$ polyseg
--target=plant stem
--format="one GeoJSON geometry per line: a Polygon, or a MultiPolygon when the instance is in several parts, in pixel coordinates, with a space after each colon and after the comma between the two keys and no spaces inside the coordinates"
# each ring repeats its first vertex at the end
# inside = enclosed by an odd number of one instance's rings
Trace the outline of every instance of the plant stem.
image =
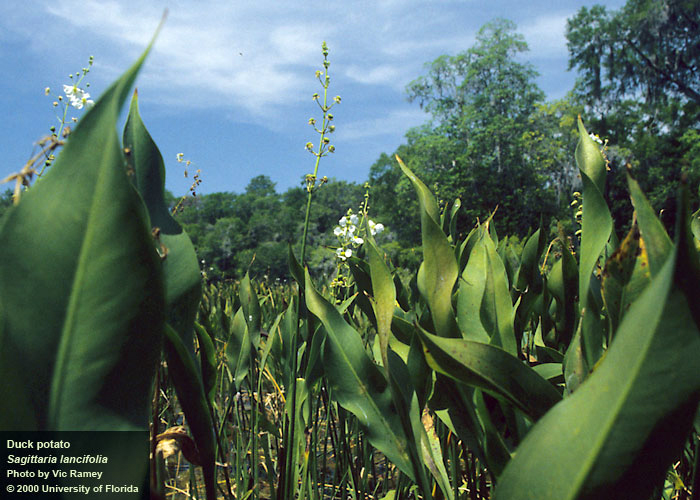
{"type": "MultiPolygon", "coordinates": [[[[323,47],[324,55],[324,70],[322,83],[323,87],[323,102],[321,106],[323,118],[320,130],[320,138],[317,152],[314,153],[315,157],[314,171],[311,177],[307,177],[307,189],[308,193],[302,241],[300,261],[301,267],[305,266],[306,251],[313,193],[315,189],[320,159],[327,153],[325,137],[329,120],[328,113],[330,108],[327,103],[329,78],[328,74],[327,49],[324,41],[323,47]]],[[[284,435],[286,450],[286,464],[284,474],[284,486],[281,490],[285,492],[287,498],[294,498],[294,487],[296,483],[296,478],[294,472],[296,465],[294,458],[297,444],[296,430],[297,410],[297,386],[296,379],[299,369],[297,356],[293,354],[290,385],[291,399],[290,415],[284,435]]],[[[304,295],[303,288],[300,283],[299,292],[299,303],[297,307],[297,319],[292,340],[292,352],[294,353],[298,345],[299,329],[301,318],[302,305],[304,301],[304,295]]],[[[311,340],[310,335],[307,341],[309,346],[311,340]]]]}

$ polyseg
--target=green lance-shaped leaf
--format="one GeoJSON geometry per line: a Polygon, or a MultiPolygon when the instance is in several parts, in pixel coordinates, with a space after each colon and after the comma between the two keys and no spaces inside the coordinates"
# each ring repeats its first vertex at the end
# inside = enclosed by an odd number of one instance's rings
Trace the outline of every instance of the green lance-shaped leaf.
{"type": "Polygon", "coordinates": [[[553,265],[547,278],[547,287],[556,301],[555,320],[558,348],[565,350],[573,338],[576,325],[576,298],[578,286],[578,270],[576,261],[570,250],[566,241],[560,237],[558,241],[561,251],[561,258],[553,265]]]}
{"type": "Polygon", "coordinates": [[[552,385],[516,357],[496,346],[463,339],[446,339],[433,335],[418,327],[418,333],[425,349],[425,356],[429,366],[435,370],[465,384],[482,389],[518,408],[534,421],[540,418],[555,404],[561,400],[561,396],[552,385]]]}
{"type": "Polygon", "coordinates": [[[392,320],[396,302],[396,291],[390,271],[371,236],[368,236],[365,247],[370,267],[370,274],[374,296],[372,302],[373,309],[377,324],[377,335],[378,335],[383,366],[388,370],[389,366],[387,358],[387,351],[391,330],[392,320]]]}
{"type": "Polygon", "coordinates": [[[420,432],[420,444],[422,455],[422,461],[430,471],[440,488],[445,498],[449,500],[454,500],[454,495],[446,469],[440,442],[435,430],[433,418],[426,408],[419,413],[414,397],[412,407],[413,413],[418,413],[421,417],[422,426],[415,425],[416,429],[416,433],[420,432]]]}
{"type": "Polygon", "coordinates": [[[415,480],[407,445],[406,437],[402,430],[401,420],[392,401],[392,395],[385,377],[366,352],[360,335],[344,320],[339,312],[315,290],[307,270],[306,274],[306,301],[309,311],[319,318],[324,325],[327,335],[323,357],[327,378],[331,386],[333,396],[341,406],[356,416],[371,444],[387,456],[404,473],[415,480]]]}
{"type": "MultiPolygon", "coordinates": [[[[208,407],[202,410],[198,400],[198,391],[192,388],[193,381],[188,373],[174,373],[184,367],[195,366],[193,335],[194,322],[201,296],[201,277],[197,258],[190,238],[173,218],[165,201],[165,168],[161,154],[142,121],[138,108],[138,94],[134,92],[123,135],[123,151],[127,161],[127,169],[134,185],[141,195],[148,210],[156,246],[163,262],[166,296],[166,311],[168,324],[178,335],[182,342],[182,346],[173,345],[171,335],[166,335],[164,352],[171,376],[187,419],[198,447],[204,450],[202,457],[206,473],[213,475],[206,477],[208,494],[213,485],[214,453],[209,442],[211,431],[204,424],[211,421],[208,407]],[[190,358],[188,362],[171,357],[176,353],[180,356],[183,345],[190,358]],[[206,410],[207,416],[199,415],[206,410]]],[[[206,394],[212,394],[211,374],[203,371],[197,380],[207,385],[206,394]]]]}
{"type": "Polygon", "coordinates": [[[261,311],[257,295],[252,286],[248,272],[240,284],[240,295],[241,305],[246,321],[251,342],[256,349],[259,347],[260,340],[261,318],[261,311]]]}
{"type": "Polygon", "coordinates": [[[606,263],[603,274],[602,285],[603,298],[610,323],[611,335],[615,332],[622,318],[630,306],[649,283],[651,278],[649,267],[649,261],[645,243],[641,238],[638,225],[635,219],[632,227],[620,245],[613,253],[606,263]]]}
{"type": "MultiPolygon", "coordinates": [[[[691,427],[700,392],[700,334],[689,307],[696,307],[700,283],[696,275],[686,272],[698,255],[679,251],[671,254],[662,268],[622,320],[614,341],[602,362],[577,391],[556,406],[532,428],[500,479],[495,495],[495,499],[536,499],[540,500],[646,498],[663,479],[668,466],[681,450],[691,427]],[[693,290],[695,296],[687,298],[678,286],[692,279],[686,290],[693,290]]],[[[683,235],[679,247],[686,244],[683,235]]]]}
{"type": "Polygon", "coordinates": [[[513,281],[515,290],[520,294],[520,302],[516,309],[514,323],[514,330],[517,344],[522,340],[523,333],[538,302],[543,300],[542,294],[544,281],[540,271],[539,262],[546,245],[545,233],[539,228],[527,241],[521,254],[517,272],[513,281]]]}
{"type": "Polygon", "coordinates": [[[167,339],[164,346],[168,364],[169,374],[172,379],[179,402],[186,416],[188,424],[195,440],[201,461],[207,496],[207,500],[215,500],[215,479],[216,475],[215,462],[215,438],[213,422],[210,408],[199,371],[189,351],[176,331],[167,324],[165,332],[167,339]]]}
{"type": "Polygon", "coordinates": [[[458,321],[463,337],[471,340],[487,342],[500,346],[512,354],[517,353],[513,325],[514,314],[505,267],[486,228],[482,227],[479,232],[478,239],[471,251],[471,255],[460,280],[457,303],[458,321]]]}
{"type": "Polygon", "coordinates": [[[244,315],[242,307],[235,313],[225,352],[227,364],[231,373],[236,390],[240,390],[242,382],[248,376],[251,357],[250,355],[252,345],[250,339],[249,330],[244,315]]]}
{"type": "Polygon", "coordinates": [[[579,273],[579,307],[583,317],[582,340],[589,365],[594,365],[602,351],[602,332],[599,326],[599,322],[595,321],[589,294],[591,280],[600,256],[604,250],[612,231],[612,219],[604,197],[606,169],[605,162],[597,143],[590,138],[580,118],[578,119],[579,140],[575,154],[576,160],[583,183],[583,207],[579,273]],[[586,310],[591,310],[588,318],[585,318],[586,310]]]}
{"type": "Polygon", "coordinates": [[[460,336],[452,307],[452,292],[458,276],[458,265],[452,248],[439,223],[440,217],[437,205],[432,194],[417,176],[397,157],[399,165],[403,172],[411,181],[418,195],[421,217],[422,242],[424,258],[418,272],[418,287],[421,294],[429,305],[436,333],[446,337],[456,337],[460,336]]]}
{"type": "Polygon", "coordinates": [[[648,259],[649,271],[652,277],[656,276],[663,266],[666,259],[672,250],[673,244],[662,224],[657,217],[653,208],[648,201],[636,180],[628,173],[627,177],[631,200],[634,207],[640,235],[643,243],[643,247],[648,259]]]}
{"type": "Polygon", "coordinates": [[[463,272],[459,284],[457,302],[457,319],[462,335],[466,339],[488,343],[490,339],[490,335],[485,328],[481,320],[481,309],[488,273],[488,252],[486,247],[482,242],[484,238],[488,238],[488,234],[483,226],[480,226],[476,235],[471,238],[478,239],[471,250],[467,264],[463,272]]]}
{"type": "Polygon", "coordinates": [[[288,246],[288,262],[290,274],[303,290],[304,282],[304,271],[295,256],[292,245],[290,243],[288,246]]]}
{"type": "Polygon", "coordinates": [[[206,329],[198,323],[195,323],[195,332],[197,337],[199,348],[200,364],[203,386],[209,402],[212,406],[216,392],[217,365],[216,362],[216,351],[212,337],[206,329]]]}
{"type": "Polygon", "coordinates": [[[160,260],[155,252],[147,211],[127,177],[115,128],[120,111],[148,51],[113,85],[83,117],[51,169],[4,215],[0,232],[0,300],[3,312],[3,336],[0,348],[0,375],[3,381],[0,416],[3,429],[31,430],[40,429],[63,430],[132,430],[146,428],[153,376],[158,362],[163,330],[164,291],[160,260]],[[15,402],[31,405],[20,409],[6,406],[15,402]],[[24,397],[12,393],[23,390],[24,397]]]}
{"type": "Polygon", "coordinates": [[[537,229],[528,239],[523,249],[516,277],[514,281],[516,289],[523,293],[532,288],[538,290],[541,286],[542,282],[539,267],[540,258],[545,248],[546,241],[545,234],[541,229],[537,229]]]}
{"type": "Polygon", "coordinates": [[[511,354],[517,355],[517,347],[513,328],[514,312],[511,299],[509,283],[504,264],[497,252],[491,237],[482,239],[487,251],[487,277],[480,312],[481,320],[491,337],[491,343],[500,347],[511,354]]]}
{"type": "Polygon", "coordinates": [[[696,248],[700,243],[700,209],[692,214],[691,225],[692,232],[696,241],[696,248]]]}
{"type": "Polygon", "coordinates": [[[192,355],[193,353],[193,326],[201,295],[201,275],[193,244],[178,222],[172,217],[165,201],[165,168],[161,154],[146,128],[139,114],[137,92],[134,92],[123,134],[123,145],[130,178],[146,204],[158,250],[162,257],[166,291],[167,321],[178,333],[192,355]]]}
{"type": "Polygon", "coordinates": [[[390,366],[387,370],[390,389],[406,436],[417,485],[422,491],[424,496],[429,498],[431,494],[425,468],[427,468],[435,478],[448,499],[453,498],[442,460],[439,444],[432,440],[428,433],[435,435],[431,425],[430,432],[424,427],[422,419],[423,408],[412,385],[405,382],[413,378],[410,370],[398,354],[389,348],[387,358],[390,366]]]}

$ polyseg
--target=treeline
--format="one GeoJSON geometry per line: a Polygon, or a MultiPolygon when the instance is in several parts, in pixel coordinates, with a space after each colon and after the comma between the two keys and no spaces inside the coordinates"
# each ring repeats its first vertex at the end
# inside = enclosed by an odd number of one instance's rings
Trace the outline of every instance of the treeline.
{"type": "MultiPolygon", "coordinates": [[[[252,179],[242,194],[223,192],[186,198],[176,218],[183,226],[195,245],[202,269],[209,279],[240,278],[248,271],[259,279],[284,280],[289,276],[288,256],[290,244],[295,247],[302,233],[307,199],[306,187],[295,187],[279,194],[269,177],[261,175],[252,179]]],[[[338,243],[332,232],[339,220],[351,208],[357,213],[365,192],[363,186],[343,181],[331,180],[315,191],[308,236],[309,256],[308,260],[316,272],[330,276],[335,269],[335,247],[338,243]]],[[[176,207],[178,200],[172,197],[168,204],[176,207]]]]}
{"type": "MultiPolygon", "coordinates": [[[[697,207],[700,178],[700,2],[683,0],[629,0],[621,10],[611,11],[602,6],[584,7],[568,21],[566,33],[570,70],[577,71],[577,83],[564,99],[549,101],[536,83],[537,71],[523,59],[528,46],[512,21],[496,19],[479,30],[474,46],[458,54],[441,56],[426,66],[426,73],[407,85],[407,98],[421,106],[429,116],[425,124],[406,132],[406,141],[394,152],[382,154],[371,167],[366,185],[331,180],[315,192],[310,229],[308,264],[319,272],[330,274],[335,270],[333,229],[349,207],[357,211],[369,184],[370,216],[387,227],[381,243],[396,265],[409,267],[418,262],[420,241],[417,202],[412,188],[395,163],[396,154],[437,193],[444,208],[459,200],[458,230],[463,233],[495,212],[494,220],[497,231],[522,237],[541,226],[553,232],[562,230],[573,235],[577,229],[572,200],[581,183],[574,158],[577,116],[581,114],[588,130],[598,135],[608,163],[607,199],[615,221],[630,221],[632,213],[626,186],[627,170],[637,179],[669,230],[673,232],[678,186],[683,178],[692,188],[692,203],[697,207]]],[[[304,185],[279,194],[268,177],[260,176],[251,180],[244,193],[216,193],[187,199],[177,217],[193,239],[204,271],[212,278],[239,278],[248,270],[259,277],[284,280],[288,275],[288,244],[296,245],[302,232],[307,192],[304,185]]],[[[7,194],[0,201],[0,209],[10,201],[7,194]]],[[[618,237],[628,228],[615,227],[618,237]]]]}

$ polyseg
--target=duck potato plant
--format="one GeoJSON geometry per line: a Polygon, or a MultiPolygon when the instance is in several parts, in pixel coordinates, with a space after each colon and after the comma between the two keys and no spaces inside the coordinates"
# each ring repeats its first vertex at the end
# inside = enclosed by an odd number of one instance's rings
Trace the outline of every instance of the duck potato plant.
{"type": "Polygon", "coordinates": [[[698,218],[684,204],[672,242],[633,177],[627,179],[635,215],[628,235],[617,242],[605,197],[605,158],[580,121],[576,161],[583,181],[580,241],[562,234],[549,243],[543,228],[533,233],[519,250],[497,234],[492,216],[462,238],[455,231],[459,202],[441,212],[431,191],[397,158],[418,196],[423,259],[409,284],[401,280],[363,216],[365,239],[352,255],[342,254],[350,271],[343,294],[315,281],[289,248],[289,264],[295,285],[275,286],[246,277],[239,283],[203,284],[194,248],[164,201],[164,163],[141,119],[134,93],[121,143],[113,129],[146,54],[86,113],[54,164],[0,221],[0,424],[3,430],[151,430],[151,488],[158,497],[255,498],[636,499],[687,498],[698,491],[698,447],[700,382],[700,265],[698,261],[698,218]],[[179,450],[190,466],[173,469],[179,450]]]}

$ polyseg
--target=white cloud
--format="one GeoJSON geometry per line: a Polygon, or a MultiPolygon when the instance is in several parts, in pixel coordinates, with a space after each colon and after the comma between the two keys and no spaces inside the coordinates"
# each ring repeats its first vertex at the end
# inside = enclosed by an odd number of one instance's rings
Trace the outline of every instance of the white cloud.
{"type": "Polygon", "coordinates": [[[384,64],[368,68],[357,65],[350,65],[345,71],[346,76],[357,82],[364,84],[378,85],[399,86],[403,88],[401,82],[404,72],[397,66],[388,64],[384,64]]]}
{"type": "Polygon", "coordinates": [[[571,16],[570,12],[569,14],[556,14],[541,16],[519,27],[519,32],[523,34],[528,44],[530,51],[528,57],[545,58],[566,58],[568,54],[566,43],[565,33],[567,18],[571,16]]]}
{"type": "MultiPolygon", "coordinates": [[[[351,81],[360,92],[363,86],[383,86],[395,96],[403,93],[406,84],[424,72],[424,64],[443,54],[457,54],[474,44],[474,34],[488,13],[474,11],[466,1],[423,2],[416,0],[334,2],[325,10],[317,5],[294,2],[277,2],[272,6],[261,2],[216,0],[143,2],[139,0],[53,0],[45,3],[44,11],[50,14],[44,49],[50,47],[51,40],[68,37],[74,45],[87,38],[99,46],[93,78],[113,79],[127,67],[148,43],[167,5],[170,12],[141,76],[139,85],[148,90],[144,98],[183,108],[208,108],[238,115],[240,120],[276,120],[318,88],[312,75],[321,63],[320,42],[327,39],[331,50],[332,86],[337,75],[351,81]]],[[[527,58],[557,58],[566,56],[564,29],[567,15],[547,14],[537,17],[520,27],[532,49],[527,58]]],[[[84,51],[92,53],[93,48],[88,44],[84,51]]],[[[25,21],[34,15],[26,12],[25,21]]]]}
{"type": "Polygon", "coordinates": [[[378,117],[363,119],[348,123],[344,123],[337,133],[340,139],[347,141],[361,141],[364,139],[390,135],[391,136],[403,136],[408,129],[422,124],[426,122],[428,118],[427,114],[423,111],[419,109],[403,109],[390,111],[378,117]]]}

